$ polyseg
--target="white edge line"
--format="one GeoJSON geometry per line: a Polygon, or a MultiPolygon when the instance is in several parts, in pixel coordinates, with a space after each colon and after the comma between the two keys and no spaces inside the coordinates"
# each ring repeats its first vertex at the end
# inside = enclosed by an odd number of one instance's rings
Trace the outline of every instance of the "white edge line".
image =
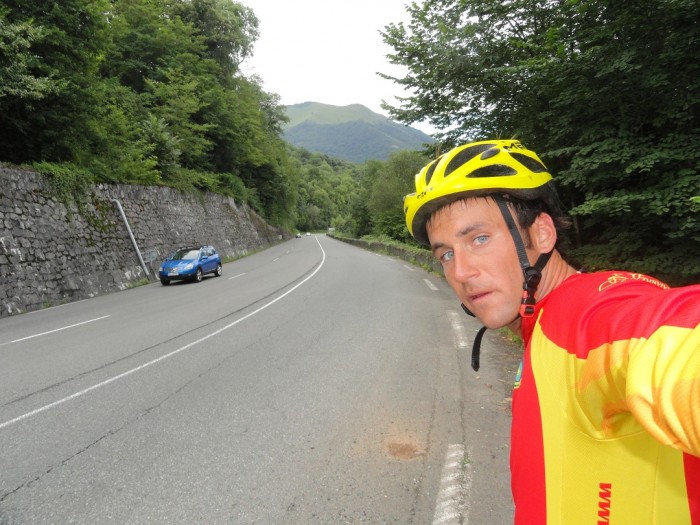
{"type": "Polygon", "coordinates": [[[75,393],[71,395],[7,421],[0,424],[0,430],[11,425],[84,395],[92,391],[107,385],[184,351],[234,326],[258,313],[285,297],[312,278],[318,272],[325,262],[326,254],[317,238],[316,239],[322,252],[322,259],[320,264],[309,276],[287,291],[264,305],[227,325],[201,338],[153,360],[75,393]]]}
{"type": "Polygon", "coordinates": [[[231,280],[237,278],[246,274],[245,271],[244,273],[238,274],[228,278],[228,280],[231,280]]]}
{"type": "Polygon", "coordinates": [[[46,335],[60,331],[75,327],[110,317],[110,315],[104,315],[106,316],[99,317],[71,325],[40,333],[7,342],[3,343],[0,343],[0,346],[2,346],[27,340],[30,339],[41,336],[46,335]]]}
{"type": "Polygon", "coordinates": [[[428,287],[429,288],[433,291],[437,291],[438,289],[430,280],[426,279],[424,279],[424,281],[428,287]]]}
{"type": "Polygon", "coordinates": [[[450,323],[452,327],[455,345],[461,349],[468,348],[469,345],[468,338],[462,323],[462,317],[457,311],[452,310],[448,312],[450,323]]]}
{"type": "Polygon", "coordinates": [[[464,445],[456,444],[450,444],[448,448],[442,472],[440,487],[436,504],[432,525],[455,525],[459,524],[468,525],[470,509],[469,503],[472,480],[471,466],[468,461],[471,456],[471,450],[465,449],[464,445]]]}

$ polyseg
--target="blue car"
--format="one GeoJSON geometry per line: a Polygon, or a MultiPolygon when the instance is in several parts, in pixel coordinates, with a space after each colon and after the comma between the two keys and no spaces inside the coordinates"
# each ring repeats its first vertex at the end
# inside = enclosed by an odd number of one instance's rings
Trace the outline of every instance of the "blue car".
{"type": "Polygon", "coordinates": [[[178,250],[169,256],[161,265],[159,269],[159,279],[163,285],[169,285],[171,281],[180,280],[187,280],[195,282],[201,282],[204,274],[212,273],[217,277],[222,275],[222,266],[220,256],[213,246],[203,246],[201,247],[186,247],[178,250]]]}

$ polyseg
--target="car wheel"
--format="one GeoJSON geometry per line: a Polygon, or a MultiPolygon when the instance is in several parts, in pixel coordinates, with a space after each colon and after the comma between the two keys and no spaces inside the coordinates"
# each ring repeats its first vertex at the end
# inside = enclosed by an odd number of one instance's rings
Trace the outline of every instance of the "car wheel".
{"type": "Polygon", "coordinates": [[[160,279],[161,284],[165,286],[170,284],[170,281],[167,279],[160,279]]]}
{"type": "Polygon", "coordinates": [[[215,276],[217,277],[221,276],[223,272],[221,263],[218,263],[215,272],[215,276]]]}
{"type": "Polygon", "coordinates": [[[203,274],[201,268],[197,268],[196,272],[193,279],[195,283],[196,282],[201,282],[203,277],[203,274]]]}

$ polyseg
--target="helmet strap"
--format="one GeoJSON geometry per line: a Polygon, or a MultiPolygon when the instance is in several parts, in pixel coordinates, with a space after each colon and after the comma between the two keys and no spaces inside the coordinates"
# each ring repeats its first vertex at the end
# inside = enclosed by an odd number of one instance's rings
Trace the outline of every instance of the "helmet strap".
{"type": "Polygon", "coordinates": [[[541,273],[551,256],[552,252],[545,253],[540,255],[534,266],[530,265],[524,243],[505,199],[497,194],[494,198],[508,227],[515,244],[520,265],[524,276],[523,291],[519,313],[521,317],[529,317],[534,314],[535,296],[536,291],[541,279],[541,273]]]}
{"type": "Polygon", "coordinates": [[[471,366],[474,371],[478,371],[480,367],[480,351],[481,341],[485,331],[486,331],[487,327],[483,326],[478,331],[474,341],[472,349],[471,362],[471,366]]]}
{"type": "MultiPolygon", "coordinates": [[[[486,326],[482,326],[478,331],[475,337],[472,348],[471,361],[471,366],[474,371],[478,371],[480,367],[480,351],[481,341],[486,330],[486,326]]],[[[462,302],[461,307],[466,314],[472,317],[476,317],[473,312],[471,312],[462,302]]]]}

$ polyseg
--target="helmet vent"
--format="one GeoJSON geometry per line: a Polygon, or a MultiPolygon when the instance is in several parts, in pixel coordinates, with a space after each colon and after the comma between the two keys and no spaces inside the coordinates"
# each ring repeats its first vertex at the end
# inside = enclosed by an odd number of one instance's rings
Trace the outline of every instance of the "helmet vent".
{"type": "Polygon", "coordinates": [[[511,156],[522,164],[528,168],[533,172],[538,173],[547,171],[547,169],[542,163],[538,162],[538,160],[526,155],[519,153],[514,152],[510,152],[511,156]]]}
{"type": "Polygon", "coordinates": [[[428,185],[430,181],[438,163],[439,159],[440,158],[438,158],[431,164],[426,172],[425,178],[425,182],[426,186],[428,185]]]}
{"type": "Polygon", "coordinates": [[[494,148],[489,149],[482,153],[480,159],[482,160],[486,160],[497,155],[499,152],[500,154],[500,149],[496,147],[492,147],[494,148]]]}
{"type": "Polygon", "coordinates": [[[500,164],[490,165],[481,167],[471,172],[467,175],[467,178],[493,177],[506,176],[510,176],[517,175],[518,172],[514,169],[508,166],[500,164]]]}
{"type": "Polygon", "coordinates": [[[489,143],[487,144],[481,144],[465,148],[458,153],[453,157],[445,168],[443,177],[446,177],[454,171],[485,151],[494,147],[496,144],[489,143]]]}

